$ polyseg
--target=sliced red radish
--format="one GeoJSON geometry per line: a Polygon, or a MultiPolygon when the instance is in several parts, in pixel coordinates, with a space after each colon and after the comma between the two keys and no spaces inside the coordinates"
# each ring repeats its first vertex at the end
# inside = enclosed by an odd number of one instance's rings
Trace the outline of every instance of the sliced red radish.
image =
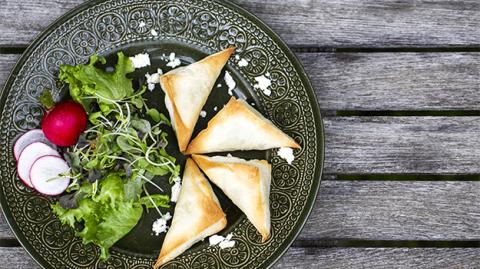
{"type": "Polygon", "coordinates": [[[14,150],[14,156],[17,161],[21,153],[24,149],[25,147],[34,142],[39,142],[48,143],[48,140],[41,129],[34,129],[25,133],[16,140],[13,150],[14,150]]]}
{"type": "Polygon", "coordinates": [[[49,155],[59,156],[59,154],[56,150],[44,143],[40,142],[33,142],[24,148],[20,155],[18,159],[17,168],[17,172],[21,180],[29,187],[33,187],[30,178],[30,171],[32,166],[35,161],[41,157],[49,155]]]}
{"type": "Polygon", "coordinates": [[[30,176],[31,182],[34,188],[39,192],[43,194],[52,196],[61,194],[65,191],[70,183],[70,178],[65,176],[68,172],[70,168],[66,162],[61,158],[57,156],[51,155],[41,157],[35,161],[31,168],[30,172],[30,176]]]}

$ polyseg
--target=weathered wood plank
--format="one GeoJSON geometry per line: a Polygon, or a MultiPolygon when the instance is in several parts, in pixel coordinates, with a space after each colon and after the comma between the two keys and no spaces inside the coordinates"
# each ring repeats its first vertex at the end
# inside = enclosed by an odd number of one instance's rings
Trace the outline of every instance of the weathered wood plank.
{"type": "Polygon", "coordinates": [[[0,240],[5,239],[9,239],[14,238],[14,236],[7,223],[3,214],[3,212],[0,212],[0,240]]]}
{"type": "Polygon", "coordinates": [[[456,248],[452,249],[424,248],[290,248],[286,254],[281,259],[274,268],[282,269],[299,268],[381,268],[449,268],[476,268],[480,267],[480,249],[476,248],[456,248]]]}
{"type": "Polygon", "coordinates": [[[0,247],[0,254],[1,260],[0,265],[0,269],[16,269],[25,268],[34,269],[41,268],[28,254],[23,248],[19,247],[0,247]]]}
{"type": "Polygon", "coordinates": [[[331,174],[400,173],[460,174],[480,173],[480,166],[478,162],[480,158],[480,117],[324,117],[326,144],[325,172],[331,174]]]}
{"type": "MultiPolygon", "coordinates": [[[[383,181],[346,181],[324,180],[322,184],[315,206],[306,225],[298,239],[303,242],[312,242],[330,239],[335,240],[480,240],[480,182],[455,182],[383,181]]],[[[0,238],[12,237],[4,221],[0,218],[0,238]]]]}
{"type": "MultiPolygon", "coordinates": [[[[301,248],[291,247],[273,268],[283,269],[298,268],[379,268],[475,268],[480,266],[480,261],[478,257],[480,254],[480,249],[476,248],[452,248],[448,249],[428,248],[301,248]]],[[[0,248],[0,255],[2,258],[2,263],[0,263],[0,269],[10,269],[29,268],[33,269],[40,268],[20,246],[14,248],[0,248]]]]}
{"type": "Polygon", "coordinates": [[[322,110],[480,110],[480,57],[480,53],[300,53],[299,57],[312,81],[322,110]]]}
{"type": "Polygon", "coordinates": [[[326,180],[321,183],[320,191],[313,210],[307,222],[298,239],[305,242],[318,240],[333,239],[362,240],[480,240],[480,182],[404,181],[346,181],[326,180]]]}
{"type": "MultiPolygon", "coordinates": [[[[298,54],[308,73],[316,90],[318,100],[323,111],[348,110],[480,110],[480,53],[300,53],[298,54]]],[[[8,74],[19,55],[0,55],[0,86],[4,83],[8,74]]]]}
{"type": "MultiPolygon", "coordinates": [[[[254,13],[267,23],[291,45],[303,45],[329,47],[385,47],[452,46],[478,46],[480,42],[480,4],[474,0],[457,1],[453,0],[441,1],[369,1],[295,0],[280,1],[270,0],[234,0],[236,3],[254,13]]],[[[50,0],[30,0],[26,1],[4,0],[0,12],[0,45],[24,45],[28,43],[54,20],[83,1],[79,0],[68,0],[64,1],[50,0]]]]}
{"type": "Polygon", "coordinates": [[[0,54],[0,91],[3,90],[4,85],[11,70],[13,69],[14,65],[20,56],[21,55],[7,54],[0,54]]]}

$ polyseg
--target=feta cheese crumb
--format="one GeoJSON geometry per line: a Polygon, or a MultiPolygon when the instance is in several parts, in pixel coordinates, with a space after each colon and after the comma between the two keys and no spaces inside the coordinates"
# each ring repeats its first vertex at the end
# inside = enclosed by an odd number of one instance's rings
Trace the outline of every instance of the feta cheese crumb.
{"type": "Polygon", "coordinates": [[[150,31],[152,36],[158,36],[158,34],[156,30],[155,29],[151,29],[151,31],[150,31]]]}
{"type": "Polygon", "coordinates": [[[200,113],[200,116],[203,118],[205,118],[207,114],[207,112],[202,110],[200,113]]]}
{"type": "Polygon", "coordinates": [[[175,183],[172,187],[171,190],[171,202],[177,202],[179,194],[180,194],[181,188],[182,187],[181,183],[181,179],[178,177],[177,177],[173,179],[175,183]]]}
{"type": "Polygon", "coordinates": [[[212,235],[214,236],[209,237],[209,242],[210,246],[214,246],[217,245],[222,249],[234,247],[234,246],[236,242],[233,240],[232,239],[233,235],[230,233],[225,237],[217,235],[212,235]]]}
{"type": "Polygon", "coordinates": [[[146,26],[146,23],[144,21],[140,21],[139,26],[141,28],[146,26]]]}
{"type": "Polygon", "coordinates": [[[225,240],[219,243],[219,247],[222,249],[234,247],[236,242],[232,240],[231,241],[229,240],[225,240]]]}
{"type": "Polygon", "coordinates": [[[249,62],[248,64],[248,61],[242,58],[238,63],[239,68],[240,67],[244,67],[248,66],[249,62]]]}
{"type": "Polygon", "coordinates": [[[210,246],[213,246],[218,244],[224,240],[225,239],[223,236],[215,235],[214,235],[209,237],[209,242],[210,246]]]}
{"type": "Polygon", "coordinates": [[[172,52],[169,56],[169,63],[168,61],[167,66],[171,67],[172,69],[180,65],[181,65],[181,63],[180,59],[176,58],[176,54],[172,52]]]}
{"type": "Polygon", "coordinates": [[[171,219],[172,217],[168,211],[166,214],[165,214],[160,218],[155,221],[152,226],[152,230],[155,234],[157,236],[162,233],[167,231],[168,227],[167,225],[167,221],[171,219]]]}
{"type": "Polygon", "coordinates": [[[271,95],[271,91],[269,88],[271,85],[271,80],[266,77],[265,75],[261,75],[261,76],[255,78],[257,84],[254,85],[254,89],[260,89],[265,95],[269,96],[271,95]]]}
{"type": "Polygon", "coordinates": [[[146,73],[145,76],[147,80],[148,88],[151,91],[153,91],[155,87],[155,83],[160,83],[160,75],[164,74],[162,73],[164,72],[160,69],[157,69],[157,73],[152,74],[146,73]]]}
{"type": "Polygon", "coordinates": [[[240,60],[240,56],[239,55],[235,55],[235,59],[238,60],[240,60]]]}
{"type": "Polygon", "coordinates": [[[231,96],[233,96],[233,89],[235,89],[236,85],[236,83],[231,75],[227,70],[225,73],[224,79],[228,87],[228,94],[231,96]]]}
{"type": "Polygon", "coordinates": [[[218,84],[217,87],[218,88],[222,87],[222,84],[218,84]]]}
{"type": "Polygon", "coordinates": [[[293,153],[293,149],[291,148],[286,147],[282,147],[277,151],[278,156],[287,161],[288,164],[292,164],[292,163],[295,158],[293,153]]]}
{"type": "Polygon", "coordinates": [[[216,105],[213,109],[215,111],[219,110],[218,109],[216,105]]]}
{"type": "Polygon", "coordinates": [[[132,61],[134,68],[142,68],[150,65],[150,61],[149,54],[147,53],[142,53],[128,58],[132,61]]]}

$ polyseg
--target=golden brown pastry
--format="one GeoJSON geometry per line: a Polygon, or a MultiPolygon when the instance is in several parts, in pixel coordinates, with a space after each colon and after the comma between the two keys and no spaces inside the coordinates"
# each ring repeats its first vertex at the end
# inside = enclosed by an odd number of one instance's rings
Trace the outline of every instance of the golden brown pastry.
{"type": "Polygon", "coordinates": [[[171,226],[167,233],[158,258],[154,266],[156,268],[180,255],[194,244],[199,241],[222,230],[227,224],[226,216],[221,207],[217,198],[208,182],[192,159],[188,159],[184,171],[181,190],[179,196],[175,209],[171,226]]]}
{"type": "Polygon", "coordinates": [[[270,232],[270,213],[269,200],[271,177],[271,166],[266,160],[246,160],[234,157],[230,157],[218,156],[210,157],[199,155],[192,155],[192,157],[198,165],[211,181],[221,189],[232,201],[236,206],[240,208],[262,236],[262,242],[268,239],[270,232]]]}
{"type": "Polygon", "coordinates": [[[196,154],[242,150],[263,150],[282,147],[299,148],[301,146],[279,129],[269,120],[264,117],[247,103],[243,100],[238,100],[232,97],[222,110],[209,121],[207,128],[201,131],[196,138],[191,141],[187,149],[186,153],[191,154],[196,154]]]}
{"type": "Polygon", "coordinates": [[[177,68],[165,74],[160,77],[160,84],[162,89],[165,93],[165,103],[169,113],[173,128],[175,130],[180,151],[185,151],[200,113],[221,71],[235,49],[232,47],[225,50],[209,56],[200,61],[196,62],[184,67],[177,68]]]}

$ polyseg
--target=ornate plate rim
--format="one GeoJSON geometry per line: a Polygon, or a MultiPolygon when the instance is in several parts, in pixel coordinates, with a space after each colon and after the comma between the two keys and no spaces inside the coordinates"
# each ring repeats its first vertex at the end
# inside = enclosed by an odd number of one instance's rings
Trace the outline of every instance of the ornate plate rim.
{"type": "MultiPolygon", "coordinates": [[[[318,194],[324,166],[325,152],[324,126],[318,102],[312,85],[308,75],[297,57],[291,50],[283,39],[264,22],[254,14],[229,0],[213,0],[213,1],[239,12],[273,39],[285,54],[297,71],[301,80],[305,87],[307,95],[312,106],[317,134],[316,138],[318,142],[316,152],[318,159],[313,181],[311,193],[307,198],[303,212],[299,215],[299,220],[293,228],[290,234],[281,245],[278,246],[273,255],[266,259],[264,263],[266,268],[270,268],[282,257],[292,244],[302,230],[312,211],[318,194]]],[[[90,0],[74,7],[55,20],[36,36],[19,58],[12,69],[0,94],[0,107],[4,107],[8,94],[7,89],[11,88],[15,78],[25,62],[36,47],[40,44],[60,25],[80,12],[103,2],[103,0],[90,0]]],[[[12,217],[10,212],[5,212],[3,208],[6,202],[6,198],[0,193],[0,208],[5,219],[9,227],[22,247],[37,264],[43,268],[49,263],[41,257],[32,247],[25,245],[26,238],[21,233],[18,226],[15,222],[11,222],[12,217]]]]}

